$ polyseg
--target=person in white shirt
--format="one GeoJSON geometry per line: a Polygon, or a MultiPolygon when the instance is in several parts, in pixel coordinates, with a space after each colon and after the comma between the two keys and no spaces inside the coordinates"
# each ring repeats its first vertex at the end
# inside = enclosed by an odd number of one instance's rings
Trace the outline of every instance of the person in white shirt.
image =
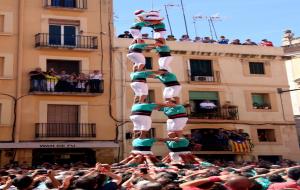
{"type": "Polygon", "coordinates": [[[200,108],[205,109],[210,109],[208,110],[215,109],[217,106],[213,103],[215,102],[208,101],[210,100],[206,100],[204,101],[199,104],[200,106],[200,108]]]}
{"type": "Polygon", "coordinates": [[[89,78],[90,92],[93,93],[100,93],[100,83],[102,79],[103,81],[103,77],[99,70],[94,70],[93,73],[90,74],[89,78]]]}

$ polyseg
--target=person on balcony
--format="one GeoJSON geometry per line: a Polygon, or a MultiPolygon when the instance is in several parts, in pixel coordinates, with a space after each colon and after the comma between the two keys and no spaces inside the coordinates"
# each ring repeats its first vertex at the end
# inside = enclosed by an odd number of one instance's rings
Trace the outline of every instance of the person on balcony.
{"type": "Polygon", "coordinates": [[[156,78],[160,80],[165,86],[163,93],[163,96],[164,100],[169,101],[173,98],[176,102],[176,104],[179,104],[180,100],[179,96],[182,88],[180,84],[177,79],[176,75],[167,71],[168,70],[160,70],[156,72],[154,78],[156,78]]]}
{"type": "Polygon", "coordinates": [[[146,62],[145,56],[143,55],[143,51],[148,48],[152,48],[152,46],[145,43],[145,41],[140,39],[136,39],[138,40],[133,40],[133,41],[129,47],[129,52],[127,55],[128,59],[134,63],[133,70],[134,71],[141,71],[144,69],[146,62]]]}
{"type": "Polygon", "coordinates": [[[258,45],[250,39],[246,39],[246,41],[241,45],[258,45]]]}
{"type": "Polygon", "coordinates": [[[93,73],[92,72],[89,76],[89,80],[90,92],[93,93],[100,93],[100,84],[103,79],[103,77],[99,70],[94,70],[93,73]]]}
{"type": "Polygon", "coordinates": [[[220,44],[228,44],[229,43],[229,39],[226,39],[225,36],[220,36],[220,40],[217,42],[220,44]]]}
{"type": "Polygon", "coordinates": [[[239,39],[235,39],[229,44],[234,45],[243,45],[241,44],[239,39]]]}
{"type": "Polygon", "coordinates": [[[129,31],[124,31],[124,33],[119,35],[118,38],[133,38],[133,37],[130,33],[129,31]]]}
{"type": "Polygon", "coordinates": [[[163,39],[156,39],[155,47],[156,51],[157,52],[159,56],[159,61],[158,59],[159,65],[159,69],[162,70],[167,70],[168,72],[172,72],[170,65],[171,61],[172,63],[173,57],[171,55],[171,49],[166,45],[166,41],[163,39]]]}
{"type": "Polygon", "coordinates": [[[85,74],[84,73],[80,73],[78,77],[77,78],[77,82],[76,91],[79,92],[86,92],[86,86],[88,82],[88,80],[85,74]]]}
{"type": "Polygon", "coordinates": [[[58,83],[59,77],[57,76],[55,71],[51,69],[46,75],[47,87],[47,91],[50,92],[55,92],[56,90],[56,84],[58,83]]]}
{"type": "Polygon", "coordinates": [[[260,43],[259,45],[262,46],[266,46],[273,47],[273,43],[270,41],[266,39],[263,39],[260,43]]]}
{"type": "Polygon", "coordinates": [[[59,79],[56,85],[55,90],[57,92],[69,92],[70,90],[70,86],[68,82],[67,83],[67,79],[71,76],[68,74],[67,74],[65,70],[62,70],[60,74],[58,75],[59,79]]]}
{"type": "Polygon", "coordinates": [[[42,69],[38,67],[34,70],[29,72],[30,79],[31,85],[30,92],[37,91],[46,91],[46,73],[42,71],[42,69]]]}
{"type": "Polygon", "coordinates": [[[205,109],[211,110],[216,108],[217,107],[214,102],[213,102],[209,100],[206,100],[204,101],[199,104],[200,108],[205,109]]]}

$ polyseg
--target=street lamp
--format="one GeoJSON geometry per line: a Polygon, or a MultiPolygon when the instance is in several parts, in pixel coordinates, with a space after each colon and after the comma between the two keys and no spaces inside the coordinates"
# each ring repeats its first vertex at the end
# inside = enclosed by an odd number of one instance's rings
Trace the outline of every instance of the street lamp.
{"type": "Polygon", "coordinates": [[[183,4],[183,0],[180,0],[181,4],[182,11],[185,25],[186,35],[189,36],[187,25],[186,17],[184,8],[183,4]]]}
{"type": "Polygon", "coordinates": [[[171,4],[168,4],[164,5],[167,18],[168,23],[170,30],[171,35],[173,36],[173,33],[170,20],[168,12],[167,7],[177,7],[180,5],[171,4]]]}

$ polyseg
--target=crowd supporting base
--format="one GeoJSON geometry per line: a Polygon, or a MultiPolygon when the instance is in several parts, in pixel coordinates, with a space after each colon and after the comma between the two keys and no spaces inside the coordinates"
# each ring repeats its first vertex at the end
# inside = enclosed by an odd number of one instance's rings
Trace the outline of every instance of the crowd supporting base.
{"type": "MultiPolygon", "coordinates": [[[[30,190],[34,189],[39,190],[57,189],[62,190],[124,190],[216,190],[294,190],[300,189],[300,167],[294,162],[287,160],[283,160],[276,163],[270,163],[265,161],[253,162],[235,162],[216,160],[210,163],[199,159],[197,164],[172,164],[161,161],[156,158],[156,162],[152,164],[133,164],[129,165],[120,163],[112,164],[113,165],[97,163],[94,167],[90,167],[88,164],[79,162],[74,164],[66,164],[62,165],[45,163],[41,165],[36,169],[30,167],[26,164],[18,165],[8,165],[4,168],[0,169],[0,189],[5,190],[30,190]]],[[[144,158],[149,159],[149,157],[144,158]]]]}

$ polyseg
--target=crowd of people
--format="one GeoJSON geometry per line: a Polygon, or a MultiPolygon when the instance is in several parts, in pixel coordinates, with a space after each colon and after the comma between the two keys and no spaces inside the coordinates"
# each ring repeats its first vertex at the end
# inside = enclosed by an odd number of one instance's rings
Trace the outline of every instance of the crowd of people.
{"type": "Polygon", "coordinates": [[[64,69],[59,74],[52,68],[46,72],[40,68],[36,68],[35,70],[29,72],[31,84],[30,92],[80,92],[101,93],[101,86],[100,84],[103,79],[102,75],[99,70],[95,70],[91,73],[87,75],[83,73],[67,73],[64,69]]]}
{"type": "Polygon", "coordinates": [[[84,163],[79,163],[68,165],[64,165],[44,163],[38,170],[27,166],[16,166],[12,167],[8,166],[5,168],[0,169],[0,190],[45,190],[49,189],[58,190],[153,190],[295,190],[300,189],[300,167],[294,162],[287,160],[283,160],[276,163],[271,163],[266,161],[250,162],[240,162],[224,161],[220,159],[213,162],[200,161],[202,162],[187,165],[159,163],[150,165],[141,164],[137,166],[128,166],[121,164],[105,164],[97,163],[93,168],[84,163]]]}
{"type": "MultiPolygon", "coordinates": [[[[270,41],[266,39],[262,39],[261,42],[257,43],[252,41],[251,39],[247,39],[243,42],[242,43],[239,39],[235,39],[231,40],[231,41],[224,36],[219,36],[221,37],[217,40],[213,39],[210,37],[203,37],[203,38],[196,36],[194,40],[192,39],[187,35],[182,35],[179,41],[194,42],[199,43],[203,43],[222,44],[243,45],[250,45],[269,46],[273,46],[273,43],[270,41]]],[[[133,38],[129,31],[124,31],[124,33],[119,35],[118,38],[133,38]]],[[[172,35],[168,35],[166,39],[166,41],[176,41],[177,39],[172,35]]],[[[152,39],[148,36],[150,35],[146,33],[144,34],[142,34],[142,39],[152,39]]]]}
{"type": "Polygon", "coordinates": [[[221,128],[219,129],[208,129],[202,130],[198,129],[194,130],[189,138],[191,139],[190,144],[191,150],[195,151],[206,150],[213,151],[211,150],[218,151],[231,151],[236,152],[238,147],[237,148],[235,142],[239,142],[243,143],[244,147],[243,150],[238,150],[241,152],[250,152],[253,147],[249,134],[244,132],[243,129],[235,130],[226,130],[221,128]]]}

